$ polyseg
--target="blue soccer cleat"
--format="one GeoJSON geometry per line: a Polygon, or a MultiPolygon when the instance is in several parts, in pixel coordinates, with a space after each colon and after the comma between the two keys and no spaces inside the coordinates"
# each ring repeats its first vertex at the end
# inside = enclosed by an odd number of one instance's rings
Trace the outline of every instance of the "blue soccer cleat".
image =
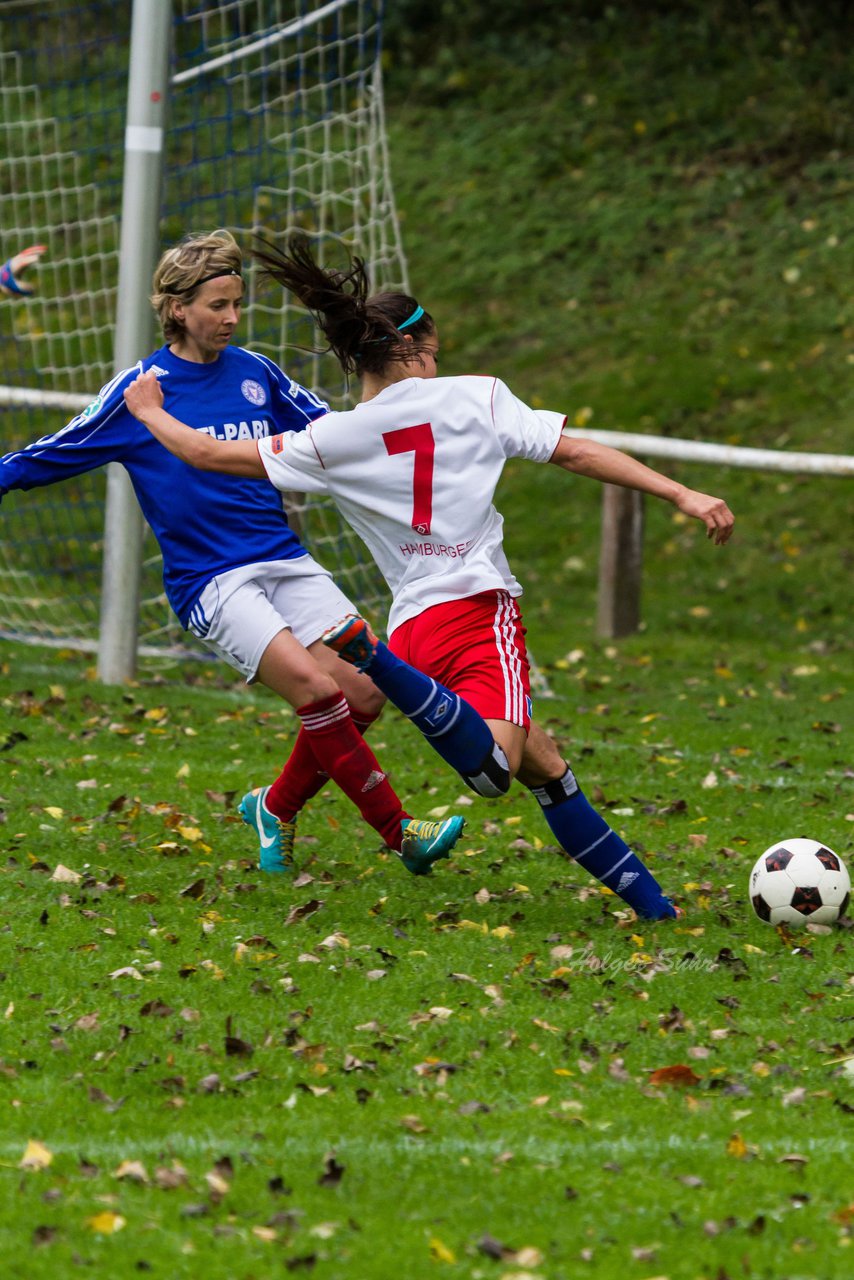
{"type": "Polygon", "coordinates": [[[464,829],[464,819],[458,815],[441,821],[432,821],[413,818],[402,820],[403,839],[400,857],[405,867],[414,875],[430,875],[434,862],[449,855],[464,829]]]}
{"type": "Polygon", "coordinates": [[[296,827],[296,820],[283,821],[269,811],[264,803],[269,787],[255,789],[244,796],[238,807],[238,811],[244,823],[253,828],[258,836],[260,848],[259,866],[262,871],[273,874],[280,874],[294,871],[293,850],[296,827]]]}

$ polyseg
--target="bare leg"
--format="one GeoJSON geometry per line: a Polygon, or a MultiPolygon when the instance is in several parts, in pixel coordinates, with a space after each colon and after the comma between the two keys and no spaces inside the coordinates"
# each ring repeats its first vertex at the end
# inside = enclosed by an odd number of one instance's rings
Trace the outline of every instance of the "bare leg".
{"type": "Polygon", "coordinates": [[[356,718],[371,721],[377,718],[385,705],[386,699],[369,677],[342,659],[319,639],[308,646],[307,651],[324,672],[330,675],[344,694],[356,718]]]}
{"type": "Polygon", "coordinates": [[[292,634],[288,629],[284,628],[271,641],[264,652],[258,667],[257,676],[262,683],[287,701],[294,708],[328,697],[338,691],[339,687],[332,675],[321,667],[315,659],[292,634]]]}
{"type": "Polygon", "coordinates": [[[566,773],[567,764],[554,741],[542,728],[539,724],[532,722],[519,767],[516,771],[520,782],[529,787],[542,785],[560,778],[566,773]]]}

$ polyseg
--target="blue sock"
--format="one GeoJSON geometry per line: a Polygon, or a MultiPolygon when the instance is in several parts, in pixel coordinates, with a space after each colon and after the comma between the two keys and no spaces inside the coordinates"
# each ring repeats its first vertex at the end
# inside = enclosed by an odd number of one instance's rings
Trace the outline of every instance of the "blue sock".
{"type": "Polygon", "coordinates": [[[642,917],[652,919],[675,916],[676,912],[647,867],[589,803],[568,767],[563,778],[540,787],[530,788],[543,810],[544,817],[561,847],[587,871],[618,895],[642,917]]]}
{"type": "Polygon", "coordinates": [[[436,752],[481,796],[496,796],[506,793],[510,784],[509,770],[505,754],[495,741],[489,727],[477,711],[466,701],[441,684],[396,656],[379,640],[374,657],[365,670],[376,685],[389,699],[422,733],[436,752]]]}

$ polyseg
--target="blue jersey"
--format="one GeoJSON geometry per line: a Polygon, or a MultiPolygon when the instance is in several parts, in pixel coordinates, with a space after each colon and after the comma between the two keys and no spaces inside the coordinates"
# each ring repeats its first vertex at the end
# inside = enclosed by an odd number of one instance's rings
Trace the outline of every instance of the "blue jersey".
{"type": "Polygon", "coordinates": [[[299,430],[328,409],[325,403],[287,377],[270,359],[238,347],[226,347],[215,362],[204,364],[178,358],[165,346],[132,368],[119,373],[103,387],[95,401],[61,430],[0,459],[0,495],[12,489],[29,489],[82,473],[107,463],[118,462],[127,468],[141,508],[160,545],[167,598],[183,626],[207,581],[220,573],[253,562],[300,557],[307,553],[288,524],[279,493],[267,481],[196,470],[169,453],[127,409],[122,392],[140,373],[154,368],[163,391],[165,408],[179,420],[221,439],[255,439],[289,430],[299,430]]]}

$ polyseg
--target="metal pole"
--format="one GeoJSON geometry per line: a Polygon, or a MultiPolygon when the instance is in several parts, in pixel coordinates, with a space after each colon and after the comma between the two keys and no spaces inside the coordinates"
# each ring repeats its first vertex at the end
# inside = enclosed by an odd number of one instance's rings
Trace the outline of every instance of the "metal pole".
{"type": "MultiPolygon", "coordinates": [[[[164,130],[168,98],[168,77],[172,18],[172,0],[134,0],[131,32],[129,76],[114,366],[116,372],[131,366],[151,349],[153,338],[153,317],[148,300],[152,273],[158,254],[164,130]]],[[[109,684],[119,684],[134,676],[136,661],[143,520],[126,470],[118,464],[108,466],[98,668],[99,679],[109,684]]]]}

